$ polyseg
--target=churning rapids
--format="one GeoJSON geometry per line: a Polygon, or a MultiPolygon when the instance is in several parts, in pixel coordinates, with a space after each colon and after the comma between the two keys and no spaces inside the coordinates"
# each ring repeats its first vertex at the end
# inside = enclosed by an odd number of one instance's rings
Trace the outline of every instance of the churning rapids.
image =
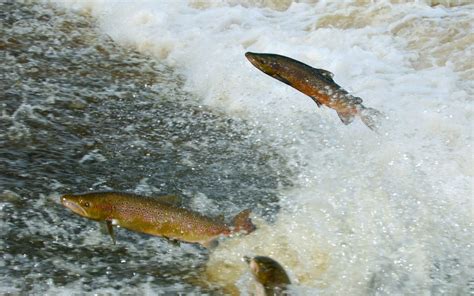
{"type": "Polygon", "coordinates": [[[280,261],[292,280],[291,291],[298,295],[466,295],[474,292],[472,180],[473,172],[472,146],[474,78],[474,6],[467,1],[433,1],[397,4],[386,1],[369,5],[358,1],[321,1],[193,0],[187,1],[67,1],[33,2],[1,1],[0,182],[0,294],[5,295],[143,295],[187,293],[219,295],[226,293],[248,295],[253,293],[253,279],[242,256],[266,255],[280,261]],[[222,240],[213,252],[191,244],[174,245],[160,238],[117,229],[117,245],[113,245],[98,223],[74,215],[58,202],[60,194],[95,190],[122,190],[146,195],[181,194],[186,206],[207,215],[231,216],[248,207],[259,229],[247,236],[222,240]],[[245,51],[277,53],[290,56],[312,66],[332,71],[336,82],[387,116],[378,135],[359,122],[344,126],[332,109],[318,107],[306,96],[256,70],[244,57],[245,51]]]}

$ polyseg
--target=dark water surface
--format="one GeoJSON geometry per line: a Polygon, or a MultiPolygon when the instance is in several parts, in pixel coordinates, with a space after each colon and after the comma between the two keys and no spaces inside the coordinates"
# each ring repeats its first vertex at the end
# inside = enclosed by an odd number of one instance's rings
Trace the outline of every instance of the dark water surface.
{"type": "Polygon", "coordinates": [[[59,205],[58,198],[61,193],[95,190],[123,190],[146,194],[176,193],[183,196],[187,206],[211,215],[223,213],[227,218],[244,208],[252,208],[256,214],[269,218],[277,209],[277,188],[289,185],[285,161],[267,145],[258,140],[259,131],[243,122],[210,111],[199,105],[198,100],[183,91],[180,79],[173,71],[135,52],[117,46],[106,36],[101,35],[94,30],[94,24],[88,16],[66,14],[40,4],[21,5],[16,2],[0,2],[0,13],[2,21],[0,40],[1,62],[0,121],[0,291],[4,294],[45,294],[95,292],[106,293],[140,294],[144,292],[203,291],[218,293],[219,288],[209,284],[198,284],[202,267],[207,257],[207,250],[186,243],[176,247],[161,239],[133,233],[122,229],[118,230],[118,245],[112,245],[108,236],[100,232],[96,223],[74,215],[59,205]]]}

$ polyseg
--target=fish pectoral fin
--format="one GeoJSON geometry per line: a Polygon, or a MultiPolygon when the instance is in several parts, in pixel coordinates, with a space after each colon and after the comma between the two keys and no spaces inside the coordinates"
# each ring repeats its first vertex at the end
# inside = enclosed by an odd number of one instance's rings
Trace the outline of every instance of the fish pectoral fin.
{"type": "Polygon", "coordinates": [[[179,246],[178,247],[180,246],[180,241],[176,239],[171,238],[164,236],[162,237],[164,238],[170,243],[175,246],[179,246]]]}
{"type": "Polygon", "coordinates": [[[116,242],[115,236],[113,228],[113,224],[112,220],[106,220],[106,224],[108,232],[111,237],[114,244],[115,246],[116,242]]]}
{"type": "Polygon", "coordinates": [[[182,204],[182,200],[179,196],[173,195],[165,195],[157,198],[158,201],[162,203],[164,203],[175,206],[178,206],[182,204]]]}
{"type": "Polygon", "coordinates": [[[353,121],[354,117],[355,116],[350,113],[337,112],[338,115],[341,121],[346,125],[350,124],[353,121]]]}
{"type": "Polygon", "coordinates": [[[320,103],[316,97],[311,97],[320,109],[322,105],[322,103],[320,103]]]}

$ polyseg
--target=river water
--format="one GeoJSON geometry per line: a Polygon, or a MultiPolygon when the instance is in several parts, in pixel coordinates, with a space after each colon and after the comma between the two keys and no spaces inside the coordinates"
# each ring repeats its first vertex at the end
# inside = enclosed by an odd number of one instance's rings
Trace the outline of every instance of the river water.
{"type": "Polygon", "coordinates": [[[0,295],[145,295],[186,293],[220,295],[224,293],[250,295],[254,288],[251,274],[242,259],[243,255],[268,255],[282,263],[292,280],[292,291],[299,295],[466,295],[474,292],[472,149],[473,114],[474,6],[467,1],[418,1],[414,3],[346,1],[213,1],[104,1],[0,2],[2,52],[0,110],[0,295]],[[59,204],[60,194],[92,190],[120,190],[150,195],[179,194],[188,208],[210,215],[231,217],[244,208],[251,208],[258,230],[247,236],[223,240],[212,252],[191,244],[174,245],[162,239],[117,229],[117,245],[113,245],[98,223],[76,216],[59,204]],[[386,115],[378,135],[357,121],[345,127],[332,109],[318,108],[308,97],[258,71],[243,57],[246,51],[280,53],[333,72],[335,81],[386,115]]]}

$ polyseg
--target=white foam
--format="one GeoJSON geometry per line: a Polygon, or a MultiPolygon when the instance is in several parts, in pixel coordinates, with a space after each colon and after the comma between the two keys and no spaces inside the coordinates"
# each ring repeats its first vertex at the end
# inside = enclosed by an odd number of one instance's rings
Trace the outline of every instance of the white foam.
{"type": "MultiPolygon", "coordinates": [[[[464,262],[470,255],[472,221],[471,204],[473,167],[472,154],[472,66],[465,66],[472,57],[473,44],[466,41],[472,33],[473,5],[452,8],[434,7],[419,2],[397,5],[384,2],[370,6],[361,6],[339,1],[322,1],[310,4],[294,3],[282,11],[259,7],[246,0],[243,6],[233,4],[237,1],[201,1],[197,2],[171,1],[118,2],[108,1],[59,1],[62,6],[90,12],[99,22],[102,31],[124,46],[130,46],[175,68],[186,80],[186,89],[207,105],[244,119],[268,131],[262,137],[288,158],[288,162],[295,175],[295,187],[281,192],[283,209],[274,225],[269,226],[262,222],[260,229],[250,236],[226,243],[211,257],[210,266],[229,268],[228,279],[237,280],[245,268],[240,258],[248,253],[275,256],[284,263],[295,281],[306,293],[345,294],[364,294],[375,291],[384,294],[427,294],[438,280],[447,288],[467,290],[467,264],[459,266],[460,274],[448,284],[443,276],[432,280],[434,265],[456,259],[464,262]],[[317,107],[308,97],[258,71],[243,57],[246,51],[280,53],[334,73],[336,82],[363,99],[366,105],[383,111],[387,116],[381,135],[376,135],[358,121],[344,127],[333,110],[317,107]],[[320,267],[311,269],[312,263],[320,267]]],[[[286,5],[268,1],[281,8],[286,5]]]]}
{"type": "Polygon", "coordinates": [[[106,157],[101,154],[99,149],[94,149],[82,157],[79,161],[80,165],[81,164],[88,162],[93,162],[97,161],[98,162],[102,162],[106,161],[106,157]]]}

